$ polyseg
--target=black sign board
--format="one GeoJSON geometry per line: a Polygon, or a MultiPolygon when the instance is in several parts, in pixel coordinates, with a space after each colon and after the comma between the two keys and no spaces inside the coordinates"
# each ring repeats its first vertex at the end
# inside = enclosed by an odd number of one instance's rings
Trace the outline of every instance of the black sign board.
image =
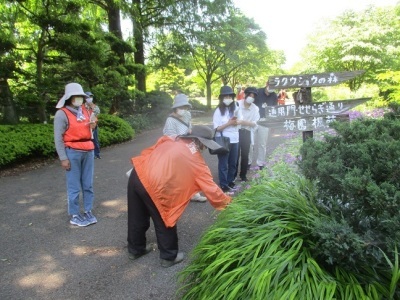
{"type": "Polygon", "coordinates": [[[359,71],[335,72],[324,73],[314,74],[294,75],[278,76],[270,76],[268,79],[268,84],[270,88],[275,89],[285,89],[305,87],[311,87],[332,86],[336,85],[360,75],[366,72],[363,70],[357,70],[359,71]]]}

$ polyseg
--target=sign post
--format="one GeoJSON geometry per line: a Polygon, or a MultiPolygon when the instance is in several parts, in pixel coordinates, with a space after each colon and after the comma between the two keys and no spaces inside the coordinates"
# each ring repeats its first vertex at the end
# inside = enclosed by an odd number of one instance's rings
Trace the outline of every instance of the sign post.
{"type": "Polygon", "coordinates": [[[354,107],[371,99],[372,98],[365,98],[350,100],[343,100],[319,102],[312,102],[311,87],[333,86],[363,74],[366,71],[360,70],[361,71],[333,72],[314,74],[273,76],[269,76],[268,83],[269,87],[276,89],[283,89],[300,88],[294,95],[295,105],[285,105],[266,107],[266,120],[258,121],[258,124],[271,128],[275,128],[282,127],[289,131],[303,131],[303,142],[307,139],[313,137],[313,130],[328,128],[328,124],[337,119],[343,119],[344,113],[354,107]]]}

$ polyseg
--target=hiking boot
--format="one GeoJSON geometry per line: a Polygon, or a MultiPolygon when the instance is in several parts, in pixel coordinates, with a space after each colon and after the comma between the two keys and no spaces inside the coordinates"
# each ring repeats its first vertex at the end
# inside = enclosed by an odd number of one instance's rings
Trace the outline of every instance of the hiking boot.
{"type": "Polygon", "coordinates": [[[79,226],[80,227],[85,227],[89,225],[90,225],[89,221],[87,220],[79,214],[77,215],[73,215],[71,219],[70,220],[70,224],[79,226]]]}
{"type": "Polygon", "coordinates": [[[84,216],[89,223],[89,225],[97,223],[97,219],[96,218],[92,213],[90,210],[89,212],[85,212],[84,215],[84,216]]]}
{"type": "Polygon", "coordinates": [[[135,260],[153,251],[153,246],[152,244],[148,244],[147,246],[146,244],[145,252],[143,253],[137,254],[133,254],[129,252],[128,255],[129,253],[129,259],[131,260],[135,260]]]}
{"type": "Polygon", "coordinates": [[[183,261],[184,257],[184,253],[179,251],[175,259],[173,260],[169,260],[161,259],[161,266],[165,268],[167,268],[179,263],[183,261]]]}
{"type": "Polygon", "coordinates": [[[199,194],[201,193],[196,193],[191,199],[191,201],[196,202],[206,202],[207,200],[207,198],[201,195],[199,194]]]}

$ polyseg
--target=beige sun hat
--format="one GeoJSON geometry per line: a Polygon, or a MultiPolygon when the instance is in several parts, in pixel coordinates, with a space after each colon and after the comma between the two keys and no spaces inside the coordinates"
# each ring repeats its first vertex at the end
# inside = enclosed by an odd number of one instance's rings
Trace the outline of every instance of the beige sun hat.
{"type": "Polygon", "coordinates": [[[86,98],[88,97],[83,90],[83,89],[81,85],[77,83],[70,83],[65,86],[65,92],[61,99],[58,102],[56,106],[56,108],[60,108],[64,107],[65,103],[65,101],[69,99],[72,96],[83,96],[86,98]]]}

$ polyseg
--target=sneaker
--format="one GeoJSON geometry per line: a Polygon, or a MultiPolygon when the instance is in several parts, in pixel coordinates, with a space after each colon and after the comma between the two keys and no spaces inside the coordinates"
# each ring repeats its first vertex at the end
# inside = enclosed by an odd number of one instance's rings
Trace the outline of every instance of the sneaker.
{"type": "Polygon", "coordinates": [[[161,266],[165,268],[167,268],[179,263],[183,261],[184,257],[184,253],[179,251],[175,259],[171,261],[172,260],[169,260],[161,259],[161,266]]]}
{"type": "Polygon", "coordinates": [[[228,187],[232,189],[235,189],[235,185],[236,186],[234,182],[232,182],[228,184],[228,187]]]}
{"type": "Polygon", "coordinates": [[[147,246],[146,244],[145,252],[143,253],[137,254],[133,254],[129,252],[128,255],[129,253],[129,259],[131,260],[135,260],[153,251],[153,246],[152,244],[148,244],[147,246]]]}
{"type": "Polygon", "coordinates": [[[71,219],[70,220],[70,224],[79,226],[80,227],[85,227],[89,225],[90,225],[89,221],[87,220],[79,214],[77,215],[73,215],[71,219]]]}
{"type": "Polygon", "coordinates": [[[101,156],[100,155],[96,155],[95,158],[96,159],[101,159],[101,156]]]}
{"type": "Polygon", "coordinates": [[[221,187],[221,190],[225,193],[230,191],[231,189],[227,186],[223,187],[221,187]]]}
{"type": "Polygon", "coordinates": [[[196,193],[191,199],[191,201],[196,202],[206,202],[207,200],[207,198],[203,196],[199,193],[196,193]]]}
{"type": "Polygon", "coordinates": [[[97,223],[97,219],[96,218],[92,213],[90,210],[89,212],[85,212],[84,215],[85,219],[89,222],[89,225],[97,223]]]}

